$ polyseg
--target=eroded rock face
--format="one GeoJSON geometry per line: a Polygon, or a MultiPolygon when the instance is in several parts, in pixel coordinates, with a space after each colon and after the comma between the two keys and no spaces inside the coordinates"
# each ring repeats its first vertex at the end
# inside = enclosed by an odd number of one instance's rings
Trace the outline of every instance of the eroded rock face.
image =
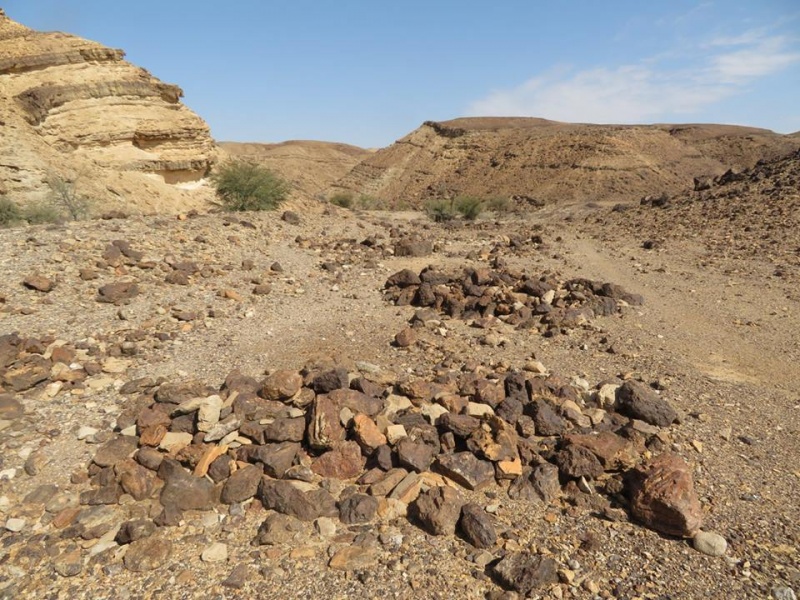
{"type": "Polygon", "coordinates": [[[4,134],[0,140],[0,189],[17,197],[33,200],[49,191],[42,175],[51,173],[75,184],[81,193],[102,204],[101,210],[108,210],[118,200],[122,209],[124,203],[154,203],[152,207],[173,210],[189,205],[201,205],[211,194],[209,189],[191,191],[178,189],[175,184],[197,182],[204,178],[214,160],[216,151],[206,123],[180,102],[182,90],[177,86],[161,82],[146,71],[123,60],[124,51],[105,47],[98,43],[60,32],[37,32],[13,21],[0,12],[0,85],[4,91],[0,104],[0,118],[4,123],[4,134]],[[154,194],[165,194],[162,199],[155,199],[154,194]]]}

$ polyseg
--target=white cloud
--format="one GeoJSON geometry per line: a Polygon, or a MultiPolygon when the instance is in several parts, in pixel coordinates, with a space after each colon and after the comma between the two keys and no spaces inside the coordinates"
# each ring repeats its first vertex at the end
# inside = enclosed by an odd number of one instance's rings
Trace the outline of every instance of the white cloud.
{"type": "Polygon", "coordinates": [[[650,122],[669,119],[672,115],[689,115],[743,91],[747,85],[762,77],[778,72],[800,61],[800,52],[790,49],[790,40],[780,36],[767,36],[762,30],[753,30],[732,38],[718,38],[702,47],[705,54],[703,58],[677,68],[660,67],[660,60],[651,58],[638,63],[607,68],[596,68],[577,71],[561,68],[533,78],[514,88],[495,91],[470,105],[467,115],[517,116],[533,116],[565,121],[621,123],[650,122]]]}

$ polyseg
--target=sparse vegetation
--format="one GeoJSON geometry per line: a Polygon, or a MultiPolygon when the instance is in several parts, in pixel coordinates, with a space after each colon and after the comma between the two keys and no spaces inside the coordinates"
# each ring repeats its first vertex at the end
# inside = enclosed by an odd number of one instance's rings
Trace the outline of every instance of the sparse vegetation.
{"type": "Polygon", "coordinates": [[[254,211],[273,210],[286,200],[291,186],[281,177],[269,169],[252,161],[244,160],[232,160],[220,166],[212,176],[212,180],[216,187],[216,193],[222,207],[228,211],[254,211]]]}
{"type": "MultiPolygon", "coordinates": [[[[90,199],[78,192],[77,187],[77,180],[69,181],[55,174],[50,174],[47,180],[48,185],[51,191],[49,201],[55,214],[63,213],[73,220],[79,220],[85,218],[89,215],[91,203],[90,199]]],[[[58,216],[52,220],[56,221],[59,220],[58,216]]]]}
{"type": "Polygon", "coordinates": [[[29,204],[23,211],[23,216],[24,220],[33,225],[37,224],[54,223],[62,222],[64,219],[64,215],[53,202],[52,200],[48,200],[29,204]]]}
{"type": "Polygon", "coordinates": [[[23,220],[22,210],[10,199],[4,196],[0,198],[0,227],[7,227],[15,225],[23,220]]]}
{"type": "Polygon", "coordinates": [[[353,207],[354,199],[354,193],[347,191],[339,192],[332,195],[330,199],[330,203],[343,208],[349,209],[353,207]]]}
{"type": "Polygon", "coordinates": [[[512,210],[513,206],[512,202],[508,197],[500,196],[495,196],[486,199],[484,202],[484,208],[488,211],[498,214],[506,213],[512,210]]]}
{"type": "Polygon", "coordinates": [[[479,216],[483,209],[484,201],[480,198],[472,196],[461,196],[455,199],[454,206],[456,211],[466,220],[475,220],[479,216]]]}
{"type": "Polygon", "coordinates": [[[441,223],[451,221],[456,217],[456,213],[453,200],[435,199],[427,202],[424,207],[425,212],[434,222],[441,223]]]}

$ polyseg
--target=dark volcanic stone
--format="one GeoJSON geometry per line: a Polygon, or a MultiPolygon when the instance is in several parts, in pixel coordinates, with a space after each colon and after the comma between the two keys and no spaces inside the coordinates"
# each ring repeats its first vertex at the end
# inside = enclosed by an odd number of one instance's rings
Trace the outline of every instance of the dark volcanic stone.
{"type": "Polygon", "coordinates": [[[163,507],[173,507],[180,511],[191,510],[207,510],[212,508],[217,496],[214,484],[207,479],[195,477],[181,466],[178,462],[172,459],[165,458],[159,468],[158,475],[165,481],[165,485],[161,492],[160,500],[163,507]]]}
{"type": "Polygon", "coordinates": [[[137,447],[137,441],[135,437],[120,436],[111,440],[105,444],[96,452],[93,460],[99,467],[109,467],[128,458],[133,454],[137,447]]]}
{"type": "Polygon", "coordinates": [[[549,463],[544,463],[533,467],[525,467],[521,475],[512,482],[507,491],[510,498],[530,501],[539,501],[549,504],[561,494],[558,467],[549,463]]]}
{"type": "Polygon", "coordinates": [[[136,296],[139,294],[139,289],[137,284],[133,282],[117,282],[104,285],[98,289],[97,301],[103,303],[108,303],[119,304],[136,296]]]}
{"type": "Polygon", "coordinates": [[[530,416],[533,416],[537,435],[544,436],[553,436],[562,434],[566,426],[565,421],[556,413],[548,402],[542,399],[537,399],[530,403],[526,408],[526,412],[530,412],[530,416]]]}
{"type": "Polygon", "coordinates": [[[342,522],[348,524],[353,524],[369,522],[375,517],[379,504],[377,498],[363,494],[355,494],[339,503],[339,515],[342,522]]]}
{"type": "Polygon", "coordinates": [[[397,445],[397,452],[400,464],[408,467],[418,472],[422,472],[428,470],[434,458],[434,448],[427,444],[420,442],[416,442],[407,437],[401,440],[397,445]]]}
{"type": "Polygon", "coordinates": [[[245,501],[255,496],[257,492],[264,471],[260,466],[252,465],[248,465],[234,472],[222,487],[221,500],[224,504],[232,504],[245,501]]]}
{"type": "MultiPolygon", "coordinates": [[[[302,521],[312,521],[323,514],[323,507],[317,502],[318,498],[311,494],[303,492],[287,481],[274,480],[264,476],[258,489],[258,496],[265,508],[269,508],[283,514],[296,517],[302,521]]],[[[318,490],[323,492],[326,490],[318,490]]]]}
{"type": "Polygon", "coordinates": [[[557,452],[556,459],[556,463],[560,471],[569,477],[577,478],[582,477],[596,478],[603,473],[604,469],[596,456],[591,451],[581,446],[571,445],[557,452]]]}
{"type": "Polygon", "coordinates": [[[480,548],[489,548],[495,545],[497,537],[495,528],[490,517],[483,508],[474,503],[470,503],[463,506],[461,510],[461,517],[458,524],[461,532],[466,540],[475,547],[480,548]]]}
{"type": "Polygon", "coordinates": [[[123,545],[151,536],[157,529],[156,525],[151,521],[144,519],[139,519],[124,522],[121,526],[115,538],[116,542],[123,545]]]}
{"type": "Polygon", "coordinates": [[[493,567],[493,572],[505,588],[514,590],[527,597],[533,590],[558,583],[557,564],[552,558],[536,555],[525,552],[515,552],[509,554],[493,567]]]}
{"type": "Polygon", "coordinates": [[[341,367],[321,373],[312,379],[311,388],[318,394],[325,394],[337,389],[347,389],[349,386],[349,379],[347,370],[341,367]]]}
{"type": "Polygon", "coordinates": [[[678,417],[677,413],[671,405],[660,397],[656,392],[643,384],[635,381],[626,381],[617,391],[617,411],[632,418],[639,419],[655,426],[666,427],[673,423],[678,417]]]}
{"type": "Polygon", "coordinates": [[[491,462],[478,459],[473,453],[467,451],[441,455],[437,457],[435,469],[469,490],[480,490],[494,481],[494,468],[491,462]]]}

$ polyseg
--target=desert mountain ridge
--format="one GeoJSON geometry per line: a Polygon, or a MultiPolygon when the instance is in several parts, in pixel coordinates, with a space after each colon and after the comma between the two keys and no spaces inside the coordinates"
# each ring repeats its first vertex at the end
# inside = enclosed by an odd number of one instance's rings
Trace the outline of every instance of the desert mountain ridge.
{"type": "Polygon", "coordinates": [[[49,193],[48,179],[55,176],[73,184],[79,193],[92,199],[96,213],[117,209],[137,213],[174,213],[194,208],[205,212],[214,207],[213,190],[206,178],[217,161],[235,157],[252,159],[273,169],[292,184],[291,200],[309,208],[343,190],[380,200],[380,206],[420,208],[427,200],[461,195],[514,198],[519,207],[576,203],[634,201],[648,194],[674,194],[692,188],[694,177],[717,176],[728,170],[741,171],[760,161],[784,156],[800,147],[800,132],[784,135],[752,127],[706,124],[607,125],[557,122],[538,118],[506,117],[475,117],[427,122],[384,149],[370,150],[335,142],[296,140],[268,144],[214,141],[207,123],[180,102],[181,88],[159,81],[146,70],[124,61],[124,51],[61,32],[36,32],[12,20],[0,9],[0,116],[3,132],[0,142],[0,193],[22,204],[44,199],[49,193]]]}
{"type": "Polygon", "coordinates": [[[346,190],[376,196],[393,203],[404,202],[416,207],[427,199],[460,195],[515,197],[535,204],[548,203],[633,200],[654,192],[676,193],[692,186],[693,178],[706,175],[719,175],[730,169],[739,171],[752,166],[759,160],[780,157],[798,148],[800,140],[798,134],[782,135],[768,130],[742,126],[705,124],[608,125],[565,123],[536,118],[463,118],[440,122],[429,121],[393,144],[369,156],[328,190],[346,190]]]}

